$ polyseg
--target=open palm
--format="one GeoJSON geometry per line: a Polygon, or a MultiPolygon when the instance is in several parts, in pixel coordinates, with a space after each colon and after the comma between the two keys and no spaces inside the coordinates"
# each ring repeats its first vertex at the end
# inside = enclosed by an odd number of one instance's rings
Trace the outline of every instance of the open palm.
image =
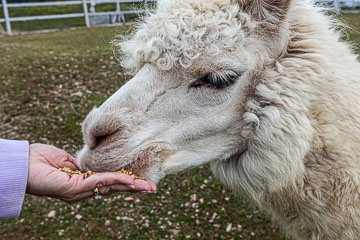
{"type": "Polygon", "coordinates": [[[53,146],[41,144],[31,144],[29,152],[29,167],[27,188],[26,192],[30,194],[36,195],[54,197],[69,202],[74,202],[93,196],[95,187],[99,189],[100,194],[108,194],[118,192],[156,192],[156,185],[152,182],[138,179],[134,180],[128,175],[120,173],[99,173],[92,175],[85,179],[82,175],[73,174],[71,178],[67,173],[57,170],[60,168],[66,167],[77,171],[77,167],[75,164],[75,160],[71,155],[64,151],[53,146]]]}

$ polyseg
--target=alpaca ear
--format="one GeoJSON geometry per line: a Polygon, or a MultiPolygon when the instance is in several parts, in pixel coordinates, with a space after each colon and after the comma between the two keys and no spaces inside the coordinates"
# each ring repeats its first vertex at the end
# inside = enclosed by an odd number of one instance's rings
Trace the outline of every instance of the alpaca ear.
{"type": "Polygon", "coordinates": [[[242,10],[248,13],[252,16],[257,20],[267,23],[275,24],[281,24],[284,20],[286,16],[289,9],[291,0],[237,0],[239,5],[242,10]]]}
{"type": "Polygon", "coordinates": [[[258,32],[267,40],[265,44],[271,49],[271,55],[276,58],[282,54],[288,43],[288,23],[286,17],[289,11],[291,0],[236,0],[239,5],[241,10],[247,13],[251,16],[257,21],[259,21],[262,29],[263,30],[258,32]]]}

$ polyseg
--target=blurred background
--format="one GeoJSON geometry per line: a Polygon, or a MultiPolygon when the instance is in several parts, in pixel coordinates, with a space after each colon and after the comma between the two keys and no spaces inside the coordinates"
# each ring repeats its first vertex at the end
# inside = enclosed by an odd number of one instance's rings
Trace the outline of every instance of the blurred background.
{"type": "MultiPolygon", "coordinates": [[[[157,1],[97,1],[93,0],[69,1],[41,1],[1,0],[0,15],[0,138],[13,139],[25,139],[32,143],[37,142],[55,145],[73,154],[82,146],[81,121],[94,106],[98,106],[129,79],[123,72],[113,53],[110,42],[115,36],[129,34],[133,28],[133,23],[137,21],[145,9],[154,7],[157,1]]],[[[286,239],[262,212],[232,194],[219,183],[211,174],[207,165],[186,172],[167,177],[159,183],[157,194],[141,195],[125,194],[106,197],[103,201],[88,200],[77,204],[69,204],[56,200],[43,197],[26,196],[20,217],[16,219],[0,219],[0,239],[274,239],[286,239]]],[[[335,10],[329,13],[346,22],[351,27],[344,31],[344,39],[353,42],[356,50],[359,55],[360,32],[360,0],[320,1],[335,10]]]]}

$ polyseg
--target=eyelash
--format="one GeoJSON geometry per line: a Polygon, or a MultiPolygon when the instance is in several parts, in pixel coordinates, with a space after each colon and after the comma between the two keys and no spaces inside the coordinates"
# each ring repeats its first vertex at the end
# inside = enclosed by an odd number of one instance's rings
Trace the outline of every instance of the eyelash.
{"type": "Polygon", "coordinates": [[[192,85],[192,87],[198,88],[199,87],[207,87],[211,88],[222,89],[229,86],[233,84],[239,76],[239,75],[235,73],[232,71],[225,71],[227,72],[215,73],[209,73],[202,77],[196,80],[192,85]]]}

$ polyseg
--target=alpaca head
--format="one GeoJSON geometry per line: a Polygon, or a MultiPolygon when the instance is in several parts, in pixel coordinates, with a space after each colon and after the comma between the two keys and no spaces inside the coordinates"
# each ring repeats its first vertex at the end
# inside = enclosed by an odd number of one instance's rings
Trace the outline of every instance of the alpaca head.
{"type": "Polygon", "coordinates": [[[243,152],[247,137],[259,121],[256,115],[246,112],[246,104],[251,104],[253,88],[267,66],[273,64],[286,47],[287,16],[290,0],[163,0],[158,2],[157,10],[145,18],[132,37],[127,40],[116,43],[124,54],[122,64],[135,76],[98,108],[94,108],[85,119],[82,127],[85,145],[78,155],[78,164],[83,169],[98,171],[114,171],[124,167],[133,169],[139,175],[157,181],[163,176],[212,161],[221,161],[236,157],[243,152]]]}

